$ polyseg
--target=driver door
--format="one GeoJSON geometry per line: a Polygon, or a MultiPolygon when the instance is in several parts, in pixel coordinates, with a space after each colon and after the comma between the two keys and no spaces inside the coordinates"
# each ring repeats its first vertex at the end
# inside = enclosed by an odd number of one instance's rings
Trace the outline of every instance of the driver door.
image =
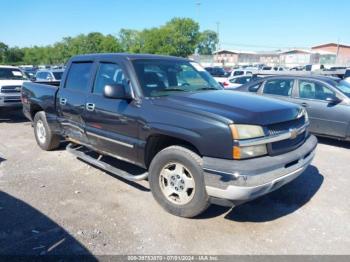
{"type": "MultiPolygon", "coordinates": [[[[134,101],[123,99],[108,98],[103,95],[103,90],[106,85],[113,85],[122,84],[127,89],[130,87],[123,68],[118,63],[112,62],[106,62],[104,61],[99,63],[92,91],[88,96],[86,100],[85,109],[86,133],[90,144],[101,151],[106,152],[120,159],[132,162],[137,162],[137,156],[136,149],[138,142],[138,118],[139,108],[134,101]]],[[[126,90],[127,93],[132,90],[126,90]]]]}

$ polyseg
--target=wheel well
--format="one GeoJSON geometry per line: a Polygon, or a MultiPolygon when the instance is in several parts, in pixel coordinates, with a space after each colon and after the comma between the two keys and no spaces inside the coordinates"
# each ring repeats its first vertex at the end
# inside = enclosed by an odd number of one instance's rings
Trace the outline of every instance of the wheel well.
{"type": "Polygon", "coordinates": [[[34,118],[36,114],[37,113],[41,111],[43,111],[43,110],[40,106],[36,104],[32,104],[30,110],[30,114],[32,119],[34,120],[34,118]]]}
{"type": "Polygon", "coordinates": [[[145,157],[144,159],[146,168],[147,166],[148,168],[150,164],[155,155],[162,150],[170,146],[176,145],[183,146],[191,150],[199,155],[201,155],[198,149],[192,144],[184,140],[169,136],[163,135],[151,135],[147,140],[146,146],[145,149],[145,157]]]}

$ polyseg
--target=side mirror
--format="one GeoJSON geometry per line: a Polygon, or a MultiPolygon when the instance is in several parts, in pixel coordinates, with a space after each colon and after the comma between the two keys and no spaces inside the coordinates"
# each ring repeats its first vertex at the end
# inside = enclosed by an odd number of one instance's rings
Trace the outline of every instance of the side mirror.
{"type": "Polygon", "coordinates": [[[342,100],[336,96],[334,96],[326,98],[326,101],[330,104],[334,105],[339,103],[343,101],[342,100]]]}
{"type": "Polygon", "coordinates": [[[128,95],[125,91],[125,86],[121,84],[118,84],[114,85],[106,85],[104,88],[103,93],[104,97],[114,99],[124,99],[126,100],[131,99],[130,95],[128,95]]]}

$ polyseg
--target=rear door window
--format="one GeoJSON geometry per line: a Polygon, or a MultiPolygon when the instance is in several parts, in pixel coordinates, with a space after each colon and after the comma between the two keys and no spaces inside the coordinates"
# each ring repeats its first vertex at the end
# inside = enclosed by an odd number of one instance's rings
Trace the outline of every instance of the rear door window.
{"type": "Polygon", "coordinates": [[[233,75],[235,76],[244,75],[244,71],[235,71],[233,75]]]}
{"type": "Polygon", "coordinates": [[[88,92],[89,88],[89,83],[90,77],[92,72],[93,64],[92,62],[79,62],[77,63],[72,63],[69,70],[66,83],[65,88],[82,92],[88,92]]]}
{"type": "Polygon", "coordinates": [[[294,83],[294,80],[290,79],[275,79],[271,80],[267,80],[265,83],[263,93],[265,94],[283,96],[287,96],[285,97],[291,96],[294,83]]]}

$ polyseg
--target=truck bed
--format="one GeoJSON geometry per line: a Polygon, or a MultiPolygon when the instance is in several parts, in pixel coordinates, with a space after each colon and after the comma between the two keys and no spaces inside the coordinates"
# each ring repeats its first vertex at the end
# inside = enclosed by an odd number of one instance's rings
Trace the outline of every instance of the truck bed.
{"type": "Polygon", "coordinates": [[[58,90],[57,83],[53,82],[47,82],[43,83],[35,82],[25,82],[22,86],[22,93],[23,111],[27,118],[31,119],[31,113],[36,109],[32,106],[39,107],[47,113],[50,114],[55,114],[55,108],[56,94],[58,90]]]}

